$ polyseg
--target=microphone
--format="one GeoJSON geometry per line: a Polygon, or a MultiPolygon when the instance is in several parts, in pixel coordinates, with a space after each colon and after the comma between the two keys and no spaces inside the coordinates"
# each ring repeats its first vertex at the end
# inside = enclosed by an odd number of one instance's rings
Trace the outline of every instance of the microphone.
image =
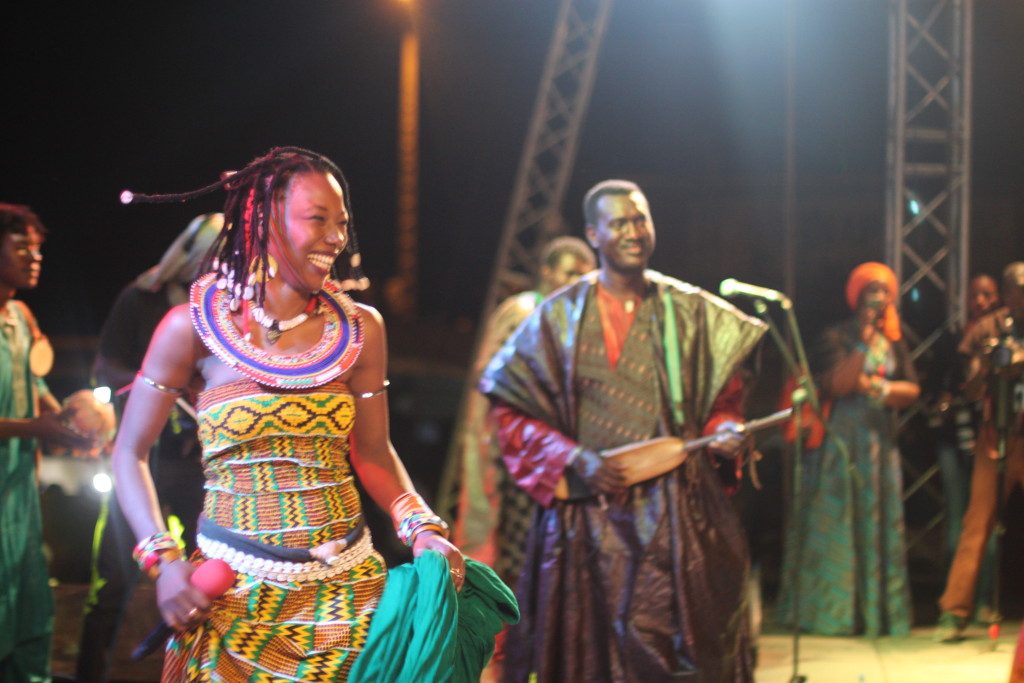
{"type": "MultiPolygon", "coordinates": [[[[190,577],[191,584],[200,590],[210,599],[216,599],[225,593],[233,584],[235,580],[235,572],[225,561],[218,559],[210,559],[199,565],[190,577]]],[[[164,644],[173,632],[172,628],[162,620],[135,648],[130,654],[132,661],[139,661],[152,653],[164,644]]]]}
{"type": "Polygon", "coordinates": [[[774,290],[758,286],[740,282],[733,278],[729,278],[721,282],[719,292],[720,296],[726,297],[730,297],[738,295],[743,295],[766,300],[784,303],[788,301],[788,297],[781,292],[774,290]]]}

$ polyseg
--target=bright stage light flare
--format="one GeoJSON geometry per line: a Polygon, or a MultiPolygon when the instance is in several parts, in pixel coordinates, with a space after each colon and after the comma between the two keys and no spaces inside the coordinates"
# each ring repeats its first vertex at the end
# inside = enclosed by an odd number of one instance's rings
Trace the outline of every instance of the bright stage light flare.
{"type": "Polygon", "coordinates": [[[92,484],[96,491],[103,493],[109,493],[112,489],[112,481],[110,476],[104,472],[99,472],[93,476],[92,484]]]}

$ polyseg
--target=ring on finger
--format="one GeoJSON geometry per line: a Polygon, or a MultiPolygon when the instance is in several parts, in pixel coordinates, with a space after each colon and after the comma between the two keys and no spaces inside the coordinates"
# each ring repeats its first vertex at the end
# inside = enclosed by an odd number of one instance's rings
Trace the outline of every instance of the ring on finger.
{"type": "Polygon", "coordinates": [[[198,612],[198,608],[194,607],[193,608],[189,610],[187,614],[187,618],[190,619],[194,617],[198,612]]]}

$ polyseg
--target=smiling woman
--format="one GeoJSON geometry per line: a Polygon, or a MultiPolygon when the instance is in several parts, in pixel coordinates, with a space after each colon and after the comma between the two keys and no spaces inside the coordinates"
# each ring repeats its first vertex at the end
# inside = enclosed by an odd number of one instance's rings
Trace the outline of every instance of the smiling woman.
{"type": "MultiPolygon", "coordinates": [[[[135,554],[141,567],[157,577],[157,600],[165,621],[178,632],[167,650],[163,680],[249,680],[262,677],[296,680],[345,680],[362,649],[375,641],[369,627],[384,591],[387,570],[364,525],[355,476],[380,507],[391,511],[397,533],[417,558],[431,549],[443,571],[432,573],[433,593],[454,601],[464,582],[482,579],[495,588],[494,603],[515,614],[511,596],[484,566],[469,564],[447,538],[447,527],[417,495],[388,435],[385,326],[376,310],[353,302],[344,290],[368,285],[361,272],[347,183],[340,170],[326,157],[298,148],[278,148],[210,186],[185,195],[123,196],[128,202],[184,199],[226,188],[225,224],[208,257],[212,270],[192,284],[190,303],[170,310],[155,333],[128,402],[112,458],[119,500],[139,541],[135,554]],[[145,462],[155,435],[179,394],[198,389],[196,404],[207,491],[197,541],[203,559],[224,559],[235,572],[233,585],[222,597],[208,596],[192,584],[193,565],[184,561],[163,525],[145,462]],[[336,259],[344,250],[349,256],[343,281],[331,277],[336,259]]],[[[432,657],[435,666],[455,658],[452,633],[438,633],[437,651],[450,652],[447,658],[432,657]]],[[[479,590],[460,599],[478,600],[479,590]]]]}

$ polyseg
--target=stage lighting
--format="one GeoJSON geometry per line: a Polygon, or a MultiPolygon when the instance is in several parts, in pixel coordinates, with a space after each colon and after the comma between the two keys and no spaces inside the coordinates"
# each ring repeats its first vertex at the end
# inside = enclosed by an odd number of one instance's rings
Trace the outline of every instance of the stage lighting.
{"type": "Polygon", "coordinates": [[[92,479],[92,484],[95,490],[101,493],[109,493],[112,489],[112,481],[110,476],[106,472],[100,471],[95,474],[92,479]]]}

